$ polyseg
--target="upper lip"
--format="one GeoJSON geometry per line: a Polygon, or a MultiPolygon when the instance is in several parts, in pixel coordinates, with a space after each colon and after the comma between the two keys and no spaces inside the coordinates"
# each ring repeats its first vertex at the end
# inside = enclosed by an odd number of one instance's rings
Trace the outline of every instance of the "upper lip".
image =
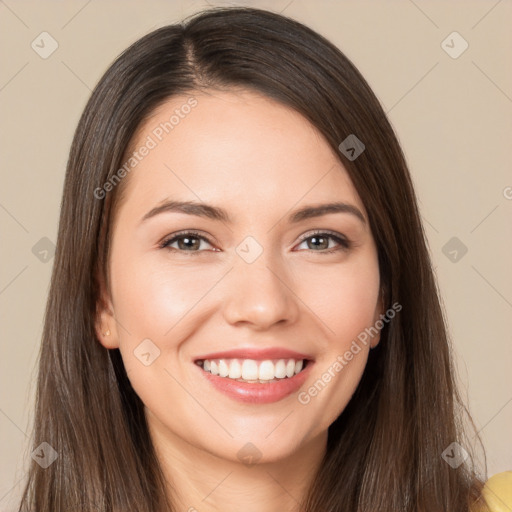
{"type": "Polygon", "coordinates": [[[303,360],[301,359],[313,360],[312,356],[284,348],[275,347],[262,349],[263,348],[250,348],[248,347],[206,354],[201,356],[195,357],[194,361],[218,359],[233,359],[237,358],[242,359],[262,360],[277,359],[288,359],[303,360]]]}

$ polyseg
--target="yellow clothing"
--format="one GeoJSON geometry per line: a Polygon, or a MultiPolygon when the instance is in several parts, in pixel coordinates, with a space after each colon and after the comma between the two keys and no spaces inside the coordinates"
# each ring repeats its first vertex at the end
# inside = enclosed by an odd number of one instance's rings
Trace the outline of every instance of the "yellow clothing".
{"type": "Polygon", "coordinates": [[[491,512],[512,512],[512,471],[506,471],[495,475],[488,479],[483,490],[483,495],[489,505],[491,512]]]}

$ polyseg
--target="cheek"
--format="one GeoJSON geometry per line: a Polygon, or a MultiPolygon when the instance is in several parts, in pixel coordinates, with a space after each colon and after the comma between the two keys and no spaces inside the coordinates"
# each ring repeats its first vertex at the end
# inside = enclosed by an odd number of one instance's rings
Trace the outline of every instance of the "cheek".
{"type": "Polygon", "coordinates": [[[361,332],[367,327],[374,324],[379,294],[380,281],[378,264],[376,254],[369,250],[357,257],[338,265],[316,269],[314,273],[303,272],[299,295],[318,319],[323,328],[326,340],[330,346],[325,348],[329,350],[335,346],[339,349],[350,343],[361,332]]]}
{"type": "Polygon", "coordinates": [[[310,382],[298,396],[298,401],[303,409],[302,413],[316,418],[314,433],[318,433],[328,428],[347,406],[361,379],[366,365],[369,346],[357,338],[368,328],[373,326],[376,319],[380,280],[376,252],[367,251],[352,262],[333,271],[317,274],[315,280],[311,279],[304,283],[304,290],[309,289],[309,305],[322,321],[324,336],[321,347],[322,353],[310,382]],[[324,282],[323,287],[318,282],[324,282]]]}
{"type": "Polygon", "coordinates": [[[139,396],[147,406],[156,410],[169,401],[169,396],[173,396],[173,404],[187,404],[187,396],[172,375],[182,382],[187,379],[190,361],[186,360],[181,348],[183,341],[188,339],[201,324],[199,313],[206,305],[205,295],[218,279],[214,269],[207,272],[194,271],[189,264],[172,263],[161,254],[149,255],[124,255],[116,260],[113,252],[112,263],[112,289],[116,319],[123,328],[118,329],[120,350],[126,371],[133,386],[139,396]]]}
{"type": "Polygon", "coordinates": [[[190,312],[215,282],[215,277],[211,271],[211,284],[209,277],[204,272],[200,274],[192,269],[190,264],[186,265],[174,264],[164,258],[164,254],[156,255],[149,257],[124,257],[113,273],[112,285],[115,304],[116,315],[120,322],[126,322],[126,329],[137,338],[143,337],[153,337],[158,340],[174,338],[168,335],[190,312]]]}

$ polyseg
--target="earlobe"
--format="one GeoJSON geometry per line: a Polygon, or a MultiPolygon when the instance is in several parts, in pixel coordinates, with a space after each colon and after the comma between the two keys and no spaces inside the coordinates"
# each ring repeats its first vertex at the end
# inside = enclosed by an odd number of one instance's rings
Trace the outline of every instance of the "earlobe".
{"type": "Polygon", "coordinates": [[[119,344],[117,328],[117,323],[115,319],[114,309],[110,294],[110,293],[101,274],[95,274],[98,292],[96,306],[95,330],[97,339],[105,348],[110,349],[119,348],[119,344]]]}
{"type": "Polygon", "coordinates": [[[97,316],[95,328],[96,332],[96,336],[98,340],[105,348],[110,349],[118,348],[119,346],[115,317],[111,303],[107,303],[103,300],[100,300],[97,309],[97,316]]]}

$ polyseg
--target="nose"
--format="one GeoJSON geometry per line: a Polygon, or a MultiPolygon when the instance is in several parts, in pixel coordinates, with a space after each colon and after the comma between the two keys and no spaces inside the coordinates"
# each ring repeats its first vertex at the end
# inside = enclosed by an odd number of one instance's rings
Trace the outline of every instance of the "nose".
{"type": "Polygon", "coordinates": [[[265,252],[254,262],[249,264],[240,259],[234,263],[234,267],[227,276],[224,285],[224,303],[223,310],[226,321],[233,325],[246,324],[255,330],[266,330],[276,324],[292,324],[297,320],[299,313],[299,299],[295,294],[287,272],[284,268],[268,258],[264,257],[265,252]]]}

